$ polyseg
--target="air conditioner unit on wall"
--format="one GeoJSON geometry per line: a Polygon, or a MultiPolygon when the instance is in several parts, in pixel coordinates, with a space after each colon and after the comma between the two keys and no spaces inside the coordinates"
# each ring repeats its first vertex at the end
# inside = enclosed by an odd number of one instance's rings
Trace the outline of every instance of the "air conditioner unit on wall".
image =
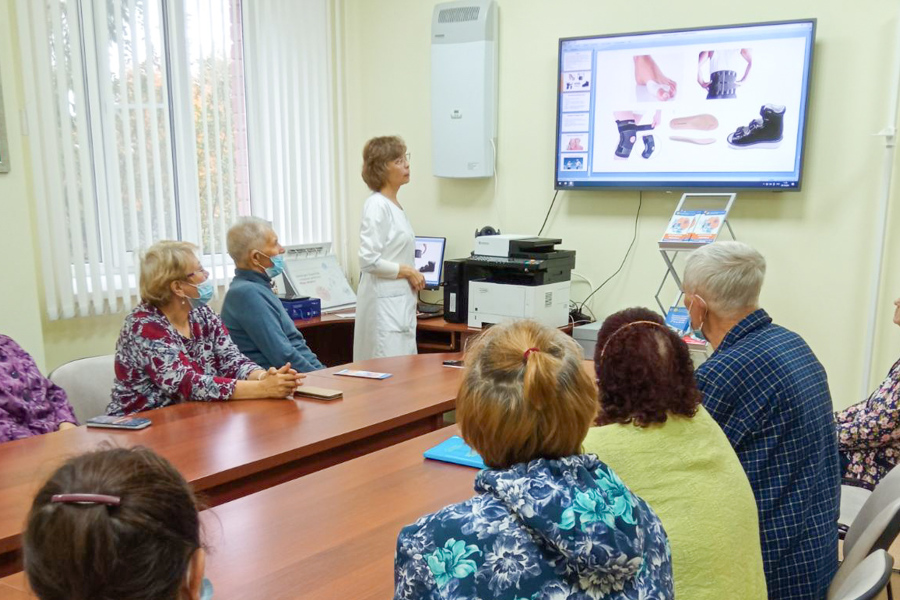
{"type": "Polygon", "coordinates": [[[498,59],[498,30],[497,7],[493,0],[450,1],[436,5],[433,14],[431,55],[432,59],[431,88],[433,172],[437,177],[460,178],[489,177],[493,175],[497,133],[498,59]]]}

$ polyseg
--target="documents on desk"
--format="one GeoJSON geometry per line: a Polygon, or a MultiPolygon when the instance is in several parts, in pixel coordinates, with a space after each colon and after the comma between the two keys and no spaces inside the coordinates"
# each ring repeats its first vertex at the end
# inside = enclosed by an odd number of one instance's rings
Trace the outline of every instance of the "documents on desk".
{"type": "Polygon", "coordinates": [[[571,272],[575,265],[575,252],[554,248],[563,240],[517,235],[476,236],[473,254],[455,268],[462,273],[456,286],[466,288],[453,303],[457,322],[463,322],[463,315],[467,315],[468,326],[478,328],[514,319],[529,318],[553,327],[565,326],[568,322],[571,281],[571,272]]]}

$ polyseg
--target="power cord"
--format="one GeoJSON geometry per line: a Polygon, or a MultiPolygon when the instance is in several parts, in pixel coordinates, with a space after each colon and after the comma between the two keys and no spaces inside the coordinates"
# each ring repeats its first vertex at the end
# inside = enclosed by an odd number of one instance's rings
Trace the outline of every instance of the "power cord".
{"type": "Polygon", "coordinates": [[[589,299],[601,289],[621,271],[635,243],[636,239],[638,222],[642,204],[642,190],[639,193],[639,205],[636,212],[634,226],[633,236],[620,265],[616,271],[605,280],[586,297],[581,303],[578,309],[579,312],[583,313],[585,306],[589,299]]]}
{"type": "Polygon", "coordinates": [[[558,188],[554,194],[554,195],[542,225],[537,235],[539,237],[542,233],[549,217],[552,211],[555,201],[560,190],[558,188]]]}

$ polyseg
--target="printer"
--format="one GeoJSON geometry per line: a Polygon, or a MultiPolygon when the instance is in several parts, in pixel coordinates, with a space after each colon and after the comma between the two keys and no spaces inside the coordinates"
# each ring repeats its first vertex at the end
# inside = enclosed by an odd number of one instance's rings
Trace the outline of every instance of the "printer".
{"type": "Polygon", "coordinates": [[[469,257],[444,261],[444,303],[445,319],[450,322],[467,323],[469,327],[480,328],[505,321],[528,318],[556,328],[568,324],[571,272],[575,265],[575,251],[555,249],[563,240],[522,235],[486,235],[476,237],[472,253],[469,257]]]}

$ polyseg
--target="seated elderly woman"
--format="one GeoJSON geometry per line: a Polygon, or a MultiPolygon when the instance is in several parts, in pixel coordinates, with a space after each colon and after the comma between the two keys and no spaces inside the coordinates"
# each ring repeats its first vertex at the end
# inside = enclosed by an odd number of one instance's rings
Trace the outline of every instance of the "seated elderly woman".
{"type": "Polygon", "coordinates": [[[196,246],[186,242],[162,241],[153,245],[142,257],[140,272],[140,289],[142,301],[125,320],[116,346],[115,379],[108,415],[125,415],[187,401],[219,401],[245,399],[283,398],[291,395],[303,376],[286,364],[279,368],[263,369],[239,352],[219,317],[206,304],[214,294],[213,286],[195,253],[196,246]]]}
{"type": "Polygon", "coordinates": [[[42,375],[32,357],[9,337],[0,334],[0,443],[77,426],[77,421],[64,391],[42,375]]]}
{"type": "Polygon", "coordinates": [[[607,317],[599,331],[594,361],[600,397],[599,427],[591,428],[584,442],[584,451],[593,453],[615,470],[629,487],[648,502],[659,515],[671,544],[676,597],[694,600],[716,600],[724,598],[767,599],[756,504],[747,476],[723,431],[701,405],[701,395],[697,389],[689,350],[684,342],[665,325],[661,315],[644,308],[630,308],[607,317]]]}
{"type": "MultiPolygon", "coordinates": [[[[839,449],[844,477],[857,480],[875,486],[900,460],[900,376],[900,359],[891,368],[880,386],[865,400],[836,413],[839,449]]],[[[893,323],[900,326],[900,298],[894,301],[895,308],[893,323]]]]}
{"type": "Polygon", "coordinates": [[[225,297],[222,309],[222,318],[233,340],[244,355],[265,368],[282,365],[289,362],[296,371],[307,372],[322,369],[323,365],[309,348],[304,338],[272,290],[272,278],[282,273],[284,268],[284,249],[279,243],[277,235],[267,221],[253,217],[246,217],[237,221],[229,230],[227,236],[227,249],[236,266],[235,276],[225,297]]]}
{"type": "Polygon", "coordinates": [[[449,600],[468,598],[514,599],[518,598],[665,599],[673,598],[671,561],[667,538],[657,514],[619,479],[615,472],[595,456],[580,453],[582,442],[597,413],[596,386],[582,365],[581,348],[561,331],[530,321],[501,324],[487,330],[466,354],[463,378],[457,401],[457,417],[463,439],[481,455],[488,468],[475,475],[475,497],[425,516],[400,532],[395,560],[395,600],[438,598],[449,600]]]}

